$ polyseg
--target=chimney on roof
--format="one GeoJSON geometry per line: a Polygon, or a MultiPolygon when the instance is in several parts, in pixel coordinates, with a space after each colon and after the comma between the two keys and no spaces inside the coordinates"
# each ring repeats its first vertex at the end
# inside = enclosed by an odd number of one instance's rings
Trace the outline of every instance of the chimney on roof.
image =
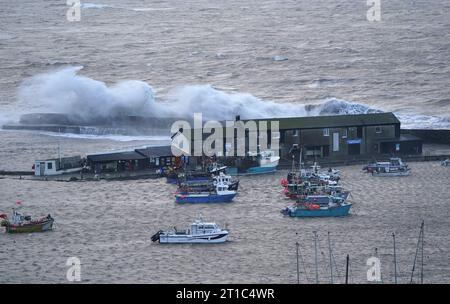
{"type": "Polygon", "coordinates": [[[240,115],[236,115],[235,117],[235,121],[240,121],[240,115]]]}

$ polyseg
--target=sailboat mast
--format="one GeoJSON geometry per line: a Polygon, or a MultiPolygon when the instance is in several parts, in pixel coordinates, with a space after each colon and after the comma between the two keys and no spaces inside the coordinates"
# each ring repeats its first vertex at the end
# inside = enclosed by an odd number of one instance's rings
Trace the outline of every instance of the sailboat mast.
{"type": "Polygon", "coordinates": [[[61,128],[59,128],[58,146],[58,153],[59,163],[59,167],[63,166],[61,164],[61,128]]]}
{"type": "Polygon", "coordinates": [[[345,280],[345,284],[348,284],[349,268],[349,254],[347,254],[346,259],[346,271],[345,280]]]}
{"type": "Polygon", "coordinates": [[[421,284],[423,284],[423,276],[424,258],[424,221],[422,221],[421,228],[422,233],[421,246],[421,284]]]}
{"type": "Polygon", "coordinates": [[[392,233],[393,241],[394,257],[394,276],[395,284],[397,284],[397,269],[396,252],[396,246],[395,237],[395,233],[392,233]]]}
{"type": "Polygon", "coordinates": [[[297,284],[300,284],[299,273],[299,244],[300,243],[296,242],[296,253],[297,269],[297,284]]]}
{"type": "Polygon", "coordinates": [[[330,280],[331,284],[335,283],[333,281],[333,274],[332,257],[332,253],[330,237],[330,232],[328,232],[328,238],[329,254],[329,259],[330,275],[330,280]]]}
{"type": "Polygon", "coordinates": [[[318,266],[318,262],[317,249],[317,233],[318,232],[314,231],[314,236],[315,252],[315,272],[316,280],[316,284],[319,284],[318,266]]]}
{"type": "MultiPolygon", "coordinates": [[[[424,222],[422,221],[417,244],[416,251],[413,264],[410,280],[410,283],[414,282],[413,281],[414,273],[417,259],[419,251],[419,247],[421,244],[421,242],[423,246],[423,239],[422,241],[423,233],[423,228],[424,222]]],[[[422,275],[423,277],[423,260],[422,263],[422,269],[421,279],[423,280],[422,275]]],[[[423,259],[423,247],[422,249],[422,261],[423,259]]]]}

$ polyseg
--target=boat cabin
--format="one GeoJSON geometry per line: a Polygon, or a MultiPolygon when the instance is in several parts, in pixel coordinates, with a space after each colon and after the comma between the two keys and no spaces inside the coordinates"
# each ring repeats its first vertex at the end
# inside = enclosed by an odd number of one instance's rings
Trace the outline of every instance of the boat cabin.
{"type": "Polygon", "coordinates": [[[78,172],[82,170],[82,162],[80,156],[75,156],[73,157],[65,157],[52,159],[42,160],[36,160],[33,167],[35,176],[42,176],[59,175],[67,173],[73,173],[78,172]]]}
{"type": "Polygon", "coordinates": [[[196,220],[191,226],[191,233],[194,234],[202,234],[211,233],[217,230],[218,228],[217,224],[213,223],[209,223],[203,222],[196,220]]]}

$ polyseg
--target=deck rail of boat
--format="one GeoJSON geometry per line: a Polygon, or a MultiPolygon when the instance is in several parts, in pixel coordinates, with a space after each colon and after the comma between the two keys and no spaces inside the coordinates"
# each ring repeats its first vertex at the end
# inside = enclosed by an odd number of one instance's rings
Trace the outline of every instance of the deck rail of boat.
{"type": "MultiPolygon", "coordinates": [[[[389,160],[389,158],[394,156],[388,154],[384,154],[382,155],[375,155],[371,156],[367,155],[349,156],[338,157],[328,158],[329,157],[321,158],[317,158],[316,160],[320,165],[321,167],[325,169],[329,167],[341,166],[354,165],[364,165],[370,162],[377,161],[384,161],[389,160]]],[[[426,153],[422,155],[403,155],[399,156],[405,163],[412,162],[437,161],[441,161],[450,158],[450,154],[431,155],[426,153]]],[[[292,169],[292,159],[282,158],[279,163],[278,168],[281,169],[292,169]]],[[[314,162],[314,160],[308,160],[304,163],[308,166],[314,162]]],[[[298,166],[298,161],[295,161],[295,165],[298,166]]]]}

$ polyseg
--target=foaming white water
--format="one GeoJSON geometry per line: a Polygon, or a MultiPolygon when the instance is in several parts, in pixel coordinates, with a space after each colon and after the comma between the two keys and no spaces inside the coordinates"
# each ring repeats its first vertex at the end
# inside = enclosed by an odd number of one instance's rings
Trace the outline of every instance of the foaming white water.
{"type": "Polygon", "coordinates": [[[394,113],[402,123],[402,128],[407,129],[450,129],[450,117],[439,117],[435,116],[417,115],[409,115],[394,113]]]}
{"type": "Polygon", "coordinates": [[[169,103],[166,103],[170,113],[182,113],[185,115],[190,115],[194,112],[201,112],[205,118],[218,120],[233,119],[237,114],[244,118],[258,118],[300,116],[304,116],[308,115],[304,105],[300,104],[286,103],[278,103],[270,101],[264,101],[250,94],[244,93],[227,93],[216,89],[208,85],[195,85],[193,86],[185,86],[177,88],[171,91],[169,95],[169,103]]]}
{"type": "MultiPolygon", "coordinates": [[[[152,86],[142,81],[132,80],[122,81],[114,85],[109,86],[102,82],[77,74],[83,67],[68,67],[58,71],[37,75],[25,80],[22,84],[19,91],[19,101],[40,111],[49,112],[63,113],[80,118],[87,122],[102,118],[110,118],[113,124],[114,118],[131,115],[161,117],[181,117],[191,118],[193,113],[202,113],[204,119],[213,120],[233,119],[237,114],[246,119],[259,118],[306,116],[352,114],[372,113],[383,111],[362,104],[334,98],[326,99],[322,104],[308,105],[297,103],[278,103],[271,101],[266,101],[246,93],[229,93],[218,90],[209,85],[192,85],[179,87],[171,90],[164,102],[156,102],[152,86]]],[[[409,128],[450,128],[450,118],[396,113],[402,123],[409,128]]]]}
{"type": "Polygon", "coordinates": [[[170,143],[170,136],[139,136],[117,135],[105,135],[83,134],[64,133],[50,132],[40,132],[40,134],[51,136],[60,137],[79,139],[96,139],[94,140],[101,139],[119,141],[123,142],[136,141],[153,141],[162,142],[167,141],[167,143],[170,143]]]}
{"type": "Polygon", "coordinates": [[[138,12],[159,11],[173,10],[175,8],[170,7],[164,8],[144,7],[140,8],[131,8],[113,5],[104,4],[90,3],[81,3],[81,8],[84,9],[102,9],[107,8],[120,9],[133,11],[138,12]]]}
{"type": "Polygon", "coordinates": [[[47,112],[66,113],[88,120],[128,115],[147,115],[151,114],[152,105],[154,102],[153,90],[149,85],[141,81],[132,81],[134,80],[120,82],[113,86],[109,87],[103,82],[86,77],[77,75],[77,74],[83,67],[70,67],[51,73],[40,74],[25,80],[20,87],[18,97],[20,102],[33,105],[47,112]]]}
{"type": "Polygon", "coordinates": [[[88,3],[81,3],[81,8],[84,9],[100,9],[105,8],[112,7],[112,6],[104,4],[88,3]]]}

